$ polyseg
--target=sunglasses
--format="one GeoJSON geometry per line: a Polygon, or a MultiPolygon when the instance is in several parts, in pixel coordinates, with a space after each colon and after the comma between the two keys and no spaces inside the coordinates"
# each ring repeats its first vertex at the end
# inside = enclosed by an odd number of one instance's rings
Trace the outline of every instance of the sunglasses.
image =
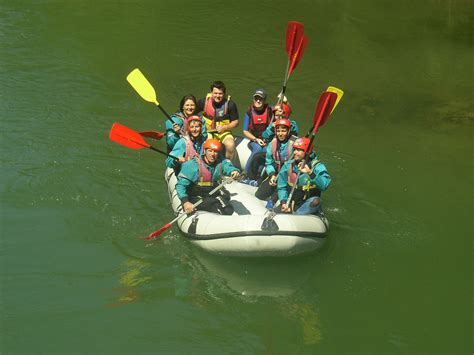
{"type": "Polygon", "coordinates": [[[254,96],[254,101],[259,101],[263,102],[264,100],[265,99],[259,96],[254,96]]]}

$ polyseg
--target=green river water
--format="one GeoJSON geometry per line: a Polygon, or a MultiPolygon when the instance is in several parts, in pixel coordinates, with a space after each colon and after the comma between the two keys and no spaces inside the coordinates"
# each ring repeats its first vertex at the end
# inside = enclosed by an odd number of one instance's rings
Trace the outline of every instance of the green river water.
{"type": "Polygon", "coordinates": [[[0,0],[1,235],[0,242],[0,354],[9,354],[385,354],[473,354],[472,216],[473,212],[473,2],[460,0],[380,1],[321,0],[213,2],[209,1],[0,0]],[[288,20],[303,21],[309,42],[301,62],[288,82],[287,93],[302,132],[309,128],[318,95],[330,84],[345,90],[343,100],[317,137],[318,150],[334,181],[324,196],[325,210],[331,225],[326,246],[316,253],[292,258],[264,258],[248,259],[212,256],[195,248],[173,227],[160,242],[146,243],[138,238],[158,228],[173,218],[163,177],[164,157],[148,150],[133,151],[108,141],[108,131],[115,120],[137,130],[164,130],[164,117],[155,106],[142,100],[124,79],[135,66],[142,70],[155,87],[160,102],[167,111],[174,111],[184,93],[204,97],[212,80],[223,80],[237,104],[242,117],[256,87],[265,87],[273,99],[280,91],[286,66],[285,33],[288,20]]]}

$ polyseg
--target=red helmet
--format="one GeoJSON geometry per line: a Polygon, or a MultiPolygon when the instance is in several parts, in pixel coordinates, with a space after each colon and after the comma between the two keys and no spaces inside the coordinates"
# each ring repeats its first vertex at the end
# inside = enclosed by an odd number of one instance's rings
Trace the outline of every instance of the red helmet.
{"type": "Polygon", "coordinates": [[[278,126],[284,126],[288,128],[289,130],[291,127],[291,121],[286,118],[280,118],[275,121],[275,129],[278,126]]]}
{"type": "Polygon", "coordinates": [[[222,148],[222,145],[219,140],[215,139],[208,139],[204,144],[203,148],[205,149],[203,150],[211,149],[215,151],[220,152],[222,148]]]}
{"type": "Polygon", "coordinates": [[[192,115],[187,118],[187,121],[185,125],[186,131],[190,132],[190,123],[194,121],[199,122],[202,128],[202,119],[197,115],[192,115]]]}
{"type": "Polygon", "coordinates": [[[188,117],[187,120],[188,125],[193,121],[197,121],[202,124],[202,120],[200,116],[196,115],[192,115],[188,117]]]}
{"type": "Polygon", "coordinates": [[[282,110],[283,112],[283,116],[284,118],[288,118],[291,114],[292,110],[290,106],[287,104],[278,104],[274,106],[273,110],[274,112],[278,110],[282,110]]]}
{"type": "Polygon", "coordinates": [[[305,152],[307,152],[310,144],[310,139],[305,137],[301,137],[303,138],[299,138],[294,142],[293,147],[293,149],[300,149],[304,151],[305,152]]]}

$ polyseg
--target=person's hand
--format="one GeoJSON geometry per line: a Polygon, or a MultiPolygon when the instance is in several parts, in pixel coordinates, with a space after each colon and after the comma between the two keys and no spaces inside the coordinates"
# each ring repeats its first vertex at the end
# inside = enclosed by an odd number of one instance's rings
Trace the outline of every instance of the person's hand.
{"type": "Polygon", "coordinates": [[[185,213],[188,214],[188,215],[193,213],[195,209],[194,210],[194,205],[190,202],[188,201],[183,203],[183,208],[185,213]]]}
{"type": "Polygon", "coordinates": [[[217,133],[221,134],[222,133],[226,131],[225,128],[225,126],[217,126],[216,129],[217,133]]]}
{"type": "Polygon", "coordinates": [[[177,159],[175,159],[176,163],[181,164],[187,161],[186,160],[184,157],[180,157],[177,159]]]}
{"type": "Polygon", "coordinates": [[[180,133],[181,127],[176,123],[173,124],[173,129],[175,132],[176,133],[180,133]]]}
{"type": "Polygon", "coordinates": [[[309,174],[311,173],[311,169],[309,167],[306,163],[306,162],[303,161],[299,163],[298,166],[302,174],[303,173],[309,174]]]}
{"type": "MultiPolygon", "coordinates": [[[[282,103],[287,103],[288,101],[287,97],[284,95],[282,101],[282,103]]],[[[277,97],[277,99],[280,99],[282,95],[282,93],[280,92],[277,97]]]]}
{"type": "Polygon", "coordinates": [[[269,183],[269,185],[274,186],[276,186],[276,182],[277,178],[276,175],[272,175],[270,178],[269,183]]]}
{"type": "Polygon", "coordinates": [[[291,212],[291,208],[287,203],[283,203],[281,206],[281,211],[285,213],[289,213],[291,212]]]}
{"type": "Polygon", "coordinates": [[[240,175],[239,171],[235,170],[236,171],[233,171],[230,175],[233,179],[237,179],[240,175]]]}
{"type": "Polygon", "coordinates": [[[264,146],[266,146],[266,144],[264,140],[260,138],[256,138],[255,141],[256,143],[263,147],[264,146]]]}

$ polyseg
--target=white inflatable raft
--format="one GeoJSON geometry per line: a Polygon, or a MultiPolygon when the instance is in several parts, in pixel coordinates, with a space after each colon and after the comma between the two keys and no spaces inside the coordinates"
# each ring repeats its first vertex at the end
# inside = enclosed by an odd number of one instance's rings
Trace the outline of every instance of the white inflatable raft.
{"type": "MultiPolygon", "coordinates": [[[[270,212],[265,208],[266,202],[258,199],[254,196],[257,187],[234,181],[224,187],[231,193],[231,203],[236,211],[230,217],[204,211],[198,211],[194,214],[189,216],[183,213],[182,206],[175,190],[177,179],[173,170],[168,168],[165,173],[171,205],[175,215],[182,214],[182,217],[178,219],[177,224],[182,233],[194,244],[205,250],[215,254],[234,256],[287,256],[309,252],[319,249],[324,243],[328,229],[328,222],[324,215],[306,215],[276,214],[272,219],[270,212]]],[[[249,141],[245,139],[237,138],[238,161],[243,168],[250,154],[247,145],[249,141]]]]}

